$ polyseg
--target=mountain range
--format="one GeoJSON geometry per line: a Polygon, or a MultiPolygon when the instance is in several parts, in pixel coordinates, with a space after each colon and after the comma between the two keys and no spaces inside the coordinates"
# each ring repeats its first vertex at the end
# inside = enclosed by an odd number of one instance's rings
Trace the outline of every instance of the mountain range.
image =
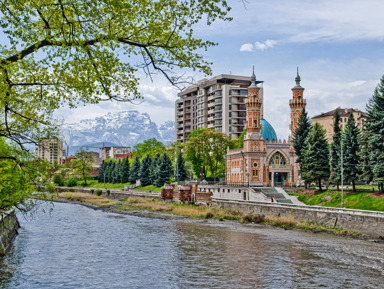
{"type": "Polygon", "coordinates": [[[104,146],[126,146],[131,147],[148,139],[155,138],[167,145],[174,141],[175,133],[175,125],[174,121],[168,121],[159,125],[152,121],[150,117],[147,113],[140,113],[135,110],[110,113],[93,119],[84,119],[77,123],[63,124],[61,127],[61,131],[64,141],[64,149],[69,148],[69,155],[76,153],[82,147],[87,150],[100,152],[100,148],[104,146]]]}

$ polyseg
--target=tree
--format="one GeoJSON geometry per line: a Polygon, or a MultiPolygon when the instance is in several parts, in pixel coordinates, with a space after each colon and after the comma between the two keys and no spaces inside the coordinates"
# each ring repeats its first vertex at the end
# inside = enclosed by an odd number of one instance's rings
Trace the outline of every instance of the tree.
{"type": "Polygon", "coordinates": [[[339,190],[339,186],[341,179],[340,155],[341,151],[341,139],[340,118],[340,114],[337,108],[334,117],[334,124],[333,128],[334,132],[332,139],[332,143],[330,147],[330,181],[337,184],[337,190],[339,190]]]}
{"type": "Polygon", "coordinates": [[[142,161],[139,175],[141,183],[142,186],[146,186],[151,184],[150,173],[150,169],[152,161],[152,159],[150,155],[148,154],[142,161]]]}
{"type": "Polygon", "coordinates": [[[108,172],[107,179],[108,181],[106,182],[110,183],[114,183],[114,172],[116,165],[116,163],[112,160],[109,161],[108,172]]]}
{"type": "Polygon", "coordinates": [[[208,168],[214,178],[224,172],[225,164],[225,157],[227,150],[231,142],[229,138],[226,134],[209,129],[203,129],[192,135],[192,137],[189,137],[189,141],[186,145],[186,158],[192,162],[192,168],[195,174],[199,177],[200,170],[200,166],[203,166],[203,169],[208,168]]]}
{"type": "Polygon", "coordinates": [[[384,153],[383,155],[384,147],[384,74],[375,90],[373,96],[370,98],[366,107],[367,114],[366,129],[368,140],[368,144],[370,151],[369,160],[373,175],[373,180],[379,184],[379,187],[382,193],[384,192],[384,185],[383,187],[384,179],[384,153]]]}
{"type": "Polygon", "coordinates": [[[164,153],[161,157],[158,164],[158,173],[157,177],[155,181],[155,185],[158,187],[162,187],[164,184],[169,182],[172,175],[172,162],[168,155],[169,154],[164,153]]]}
{"type": "Polygon", "coordinates": [[[299,163],[300,167],[300,171],[302,172],[305,165],[304,163],[305,141],[312,127],[310,118],[309,118],[304,106],[298,120],[297,126],[294,133],[293,134],[292,139],[293,147],[295,151],[297,158],[296,162],[299,163]]]}
{"type": "Polygon", "coordinates": [[[159,171],[158,169],[161,156],[158,152],[154,158],[153,158],[149,172],[149,173],[151,184],[155,184],[159,171]]]}
{"type": "Polygon", "coordinates": [[[137,182],[135,181],[139,179],[140,165],[140,161],[138,157],[136,156],[134,160],[133,164],[130,169],[129,180],[130,183],[133,184],[137,182]]]}
{"type": "Polygon", "coordinates": [[[329,178],[330,170],[329,166],[329,162],[328,155],[329,157],[328,143],[325,137],[325,131],[319,123],[316,123],[312,128],[307,137],[305,141],[305,147],[304,156],[305,162],[303,174],[303,177],[307,182],[318,181],[319,189],[322,190],[321,181],[329,178]]]}
{"type": "Polygon", "coordinates": [[[116,161],[114,170],[113,175],[113,183],[121,183],[121,159],[117,160],[119,161],[116,161]]]}
{"type": "Polygon", "coordinates": [[[150,154],[152,158],[153,157],[158,153],[163,154],[166,150],[166,149],[163,143],[153,138],[147,140],[142,143],[136,144],[133,148],[134,155],[136,156],[140,159],[144,158],[147,154],[150,154]]]}
{"type": "Polygon", "coordinates": [[[40,135],[45,135],[49,132],[56,133],[55,124],[51,117],[53,112],[64,104],[71,108],[81,103],[95,103],[105,100],[131,101],[141,97],[138,91],[139,80],[135,73],[141,69],[150,76],[159,72],[172,83],[180,88],[186,80],[170,73],[177,68],[186,68],[206,74],[211,74],[209,64],[199,52],[217,44],[195,37],[194,27],[204,21],[209,25],[216,20],[231,21],[227,14],[230,10],[225,0],[199,1],[190,0],[178,1],[161,0],[157,1],[140,1],[124,0],[116,1],[96,0],[92,1],[78,0],[59,1],[56,3],[40,0],[30,2],[21,0],[3,0],[0,10],[2,32],[10,42],[3,42],[0,54],[0,103],[1,119],[6,120],[1,123],[0,136],[13,140],[20,144],[37,141],[40,135]]]}
{"type": "Polygon", "coordinates": [[[347,124],[346,124],[344,132],[342,136],[343,156],[343,176],[347,183],[352,183],[353,191],[356,191],[355,185],[355,181],[358,177],[359,170],[358,166],[359,160],[360,138],[360,131],[356,125],[354,117],[352,113],[350,113],[347,124]]]}
{"type": "Polygon", "coordinates": [[[107,161],[103,160],[100,166],[98,177],[98,181],[99,183],[104,182],[104,174],[106,171],[106,162],[107,161]]]}
{"type": "Polygon", "coordinates": [[[120,172],[121,175],[120,175],[122,183],[125,183],[129,182],[129,175],[130,167],[129,158],[127,157],[123,160],[120,172]]]}
{"type": "Polygon", "coordinates": [[[244,138],[247,132],[245,128],[244,128],[242,133],[241,134],[238,138],[232,140],[231,143],[232,143],[231,148],[234,148],[239,149],[244,147],[244,138]]]}
{"type": "Polygon", "coordinates": [[[92,170],[92,164],[94,160],[93,156],[91,152],[87,152],[83,150],[80,150],[79,152],[75,154],[75,158],[71,161],[71,166],[77,173],[77,174],[81,175],[82,180],[84,181],[84,185],[87,185],[86,178],[86,177],[90,175],[89,171],[92,170]]]}
{"type": "Polygon", "coordinates": [[[185,162],[182,153],[180,152],[178,156],[175,168],[175,175],[176,181],[183,181],[188,178],[188,175],[185,168],[185,162]]]}
{"type": "Polygon", "coordinates": [[[359,180],[367,184],[368,184],[372,181],[374,176],[370,164],[370,154],[372,150],[371,149],[369,145],[369,133],[363,129],[363,131],[360,138],[360,142],[359,163],[359,180]]]}

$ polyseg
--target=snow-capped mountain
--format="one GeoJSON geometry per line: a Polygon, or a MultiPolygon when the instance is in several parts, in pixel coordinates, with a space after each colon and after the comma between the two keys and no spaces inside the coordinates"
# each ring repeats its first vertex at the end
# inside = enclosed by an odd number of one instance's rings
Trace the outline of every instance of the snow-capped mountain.
{"type": "Polygon", "coordinates": [[[104,143],[104,146],[128,146],[132,147],[136,144],[151,138],[155,138],[165,144],[168,144],[174,141],[174,133],[175,125],[173,121],[168,121],[158,126],[155,122],[151,121],[150,116],[145,113],[140,113],[134,110],[126,111],[113,113],[109,113],[101,117],[97,117],[94,119],[86,119],[76,123],[66,124],[62,125],[61,129],[63,137],[70,150],[70,154],[75,153],[81,146],[90,147],[98,147],[104,143]]]}

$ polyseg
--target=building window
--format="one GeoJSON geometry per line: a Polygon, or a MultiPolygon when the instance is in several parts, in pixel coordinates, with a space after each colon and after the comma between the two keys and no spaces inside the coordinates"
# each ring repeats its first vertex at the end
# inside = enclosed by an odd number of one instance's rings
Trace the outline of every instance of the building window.
{"type": "Polygon", "coordinates": [[[257,168],[258,167],[258,163],[256,162],[254,162],[253,165],[254,168],[257,168]]]}
{"type": "Polygon", "coordinates": [[[257,177],[258,175],[258,170],[254,169],[253,172],[253,177],[257,177]]]}

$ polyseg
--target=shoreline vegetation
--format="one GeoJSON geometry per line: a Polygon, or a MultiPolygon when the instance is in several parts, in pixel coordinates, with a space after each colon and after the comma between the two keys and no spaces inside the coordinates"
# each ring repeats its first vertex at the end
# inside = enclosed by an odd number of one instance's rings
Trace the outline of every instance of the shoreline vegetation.
{"type": "Polygon", "coordinates": [[[244,224],[253,223],[266,226],[278,227],[285,229],[296,229],[316,233],[322,232],[340,236],[344,236],[364,238],[365,236],[356,232],[338,227],[333,228],[328,226],[312,222],[298,220],[291,217],[278,217],[239,212],[238,210],[218,209],[211,207],[166,202],[142,197],[130,197],[115,201],[104,197],[86,193],[64,193],[55,193],[46,195],[41,199],[53,201],[71,202],[102,209],[116,213],[150,215],[154,217],[158,217],[165,214],[169,217],[181,217],[204,220],[231,221],[238,222],[244,224]]]}
{"type": "MultiPolygon", "coordinates": [[[[355,192],[350,190],[346,189],[343,195],[343,199],[344,207],[351,209],[362,210],[379,211],[384,212],[384,194],[380,193],[379,191],[375,191],[367,189],[363,189],[355,192]]],[[[301,189],[296,192],[288,194],[297,197],[298,200],[309,206],[318,206],[340,208],[341,206],[341,191],[333,190],[322,191],[316,190],[309,190],[301,189]]]]}

